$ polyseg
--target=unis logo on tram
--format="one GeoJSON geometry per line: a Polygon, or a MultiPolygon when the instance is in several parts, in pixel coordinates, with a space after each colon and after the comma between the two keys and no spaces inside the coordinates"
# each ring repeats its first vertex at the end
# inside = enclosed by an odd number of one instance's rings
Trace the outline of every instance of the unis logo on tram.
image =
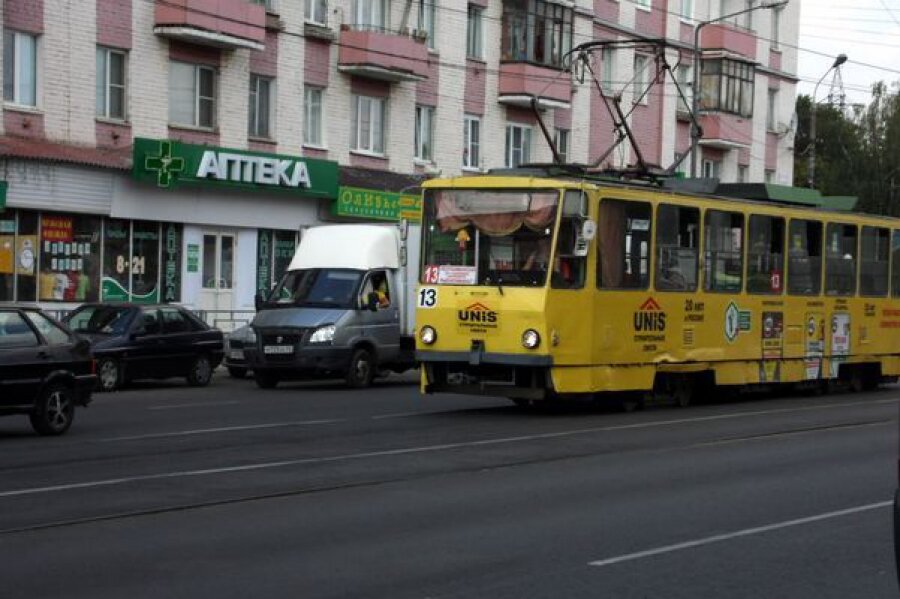
{"type": "Polygon", "coordinates": [[[457,321],[462,333],[489,334],[496,333],[499,328],[499,318],[498,313],[482,303],[477,302],[472,304],[462,307],[457,310],[457,321]]]}
{"type": "Polygon", "coordinates": [[[666,314],[654,299],[650,297],[634,312],[633,319],[634,331],[637,333],[657,333],[664,332],[666,327],[666,314]]]}

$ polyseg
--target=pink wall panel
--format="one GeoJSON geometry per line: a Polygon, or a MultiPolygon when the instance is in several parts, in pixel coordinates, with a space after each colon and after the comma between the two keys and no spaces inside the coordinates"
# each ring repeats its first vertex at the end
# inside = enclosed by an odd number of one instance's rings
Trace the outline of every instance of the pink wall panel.
{"type": "Polygon", "coordinates": [[[417,104],[432,106],[437,106],[439,102],[438,90],[439,88],[439,56],[429,53],[427,65],[427,79],[416,84],[416,100],[417,104]]]}
{"type": "Polygon", "coordinates": [[[323,87],[327,87],[329,82],[329,73],[331,62],[330,54],[331,48],[331,44],[325,41],[311,38],[306,38],[305,46],[304,69],[304,79],[307,84],[323,87]]]}
{"type": "Polygon", "coordinates": [[[5,134],[30,138],[45,138],[44,125],[44,115],[40,114],[16,111],[7,109],[3,111],[5,134]]]}
{"type": "Polygon", "coordinates": [[[98,121],[95,125],[95,130],[96,140],[98,147],[115,148],[122,148],[132,146],[132,131],[130,125],[124,125],[98,121]]]}
{"type": "Polygon", "coordinates": [[[665,28],[666,12],[668,9],[668,0],[651,0],[651,10],[649,11],[636,7],[635,10],[635,28],[638,33],[654,37],[663,37],[665,34],[665,28]]]}
{"type": "Polygon", "coordinates": [[[119,0],[97,0],[96,11],[97,33],[97,42],[102,45],[125,49],[130,49],[132,45],[132,3],[119,0]]]}
{"type": "Polygon", "coordinates": [[[464,110],[467,114],[483,115],[485,110],[485,90],[486,64],[480,61],[469,60],[467,63],[465,85],[464,110]]]}
{"type": "Polygon", "coordinates": [[[377,97],[390,97],[390,83],[383,81],[370,79],[362,77],[353,77],[351,80],[351,91],[355,94],[377,97]]]}
{"type": "Polygon", "coordinates": [[[596,17],[612,22],[618,22],[619,18],[619,2],[616,0],[594,0],[594,12],[596,17]]]}
{"type": "Polygon", "coordinates": [[[775,170],[777,166],[778,135],[774,133],[766,133],[766,140],[765,163],[765,168],[769,170],[775,170]]]}
{"type": "Polygon", "coordinates": [[[250,56],[250,71],[255,74],[270,77],[277,77],[278,45],[279,37],[276,31],[270,30],[266,32],[265,43],[265,49],[261,51],[251,51],[250,56]]]}
{"type": "Polygon", "coordinates": [[[168,132],[169,139],[180,141],[191,144],[206,145],[218,145],[219,141],[219,137],[218,133],[173,127],[169,127],[168,132]]]}
{"type": "Polygon", "coordinates": [[[389,160],[386,158],[381,158],[370,156],[353,153],[351,151],[350,158],[350,166],[374,169],[383,170],[387,170],[389,166],[389,160]]]}
{"type": "Polygon", "coordinates": [[[33,33],[39,33],[43,32],[43,24],[44,4],[44,0],[3,0],[3,8],[4,28],[33,33]]]}
{"type": "Polygon", "coordinates": [[[170,40],[169,45],[169,51],[170,59],[185,62],[218,66],[221,60],[221,50],[211,47],[190,44],[174,40],[170,40]]]}

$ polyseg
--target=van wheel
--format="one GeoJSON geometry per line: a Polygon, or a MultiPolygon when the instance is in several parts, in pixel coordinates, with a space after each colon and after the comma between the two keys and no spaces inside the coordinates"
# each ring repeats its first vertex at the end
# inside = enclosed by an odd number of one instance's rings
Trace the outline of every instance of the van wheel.
{"type": "Polygon", "coordinates": [[[370,386],[374,377],[376,369],[372,353],[367,348],[358,348],[353,351],[346,377],[347,386],[353,388],[364,388],[370,386]]]}
{"type": "Polygon", "coordinates": [[[258,387],[262,389],[274,389],[278,384],[280,379],[277,375],[270,372],[262,371],[254,371],[254,379],[258,387]]]}
{"type": "Polygon", "coordinates": [[[74,400],[72,390],[65,386],[58,384],[50,384],[42,390],[30,415],[30,421],[35,431],[41,435],[60,435],[66,432],[72,423],[74,415],[74,400]]]}
{"type": "Polygon", "coordinates": [[[208,385],[210,383],[212,375],[212,369],[208,356],[202,355],[195,358],[187,375],[187,381],[191,386],[200,387],[208,385]]]}
{"type": "Polygon", "coordinates": [[[118,361],[112,358],[103,358],[98,361],[96,366],[98,378],[98,390],[106,392],[112,391],[120,387],[122,382],[122,372],[118,361]]]}

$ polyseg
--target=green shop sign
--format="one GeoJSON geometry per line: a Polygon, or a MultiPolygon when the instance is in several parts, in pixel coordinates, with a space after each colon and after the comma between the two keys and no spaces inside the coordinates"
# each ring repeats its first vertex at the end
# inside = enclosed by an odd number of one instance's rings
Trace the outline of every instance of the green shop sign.
{"type": "Polygon", "coordinates": [[[334,206],[334,215],[343,216],[359,217],[380,220],[398,221],[404,218],[413,222],[419,222],[421,218],[422,201],[420,196],[349,187],[340,187],[337,201],[334,206]]]}
{"type": "Polygon", "coordinates": [[[3,211],[5,208],[7,195],[8,185],[7,181],[0,181],[0,211],[3,211]]]}
{"type": "Polygon", "coordinates": [[[135,138],[133,148],[133,176],[135,180],[165,188],[172,188],[183,184],[225,187],[257,191],[276,190],[295,193],[306,197],[323,198],[336,198],[338,188],[338,167],[337,162],[189,144],[176,141],[135,138]]]}

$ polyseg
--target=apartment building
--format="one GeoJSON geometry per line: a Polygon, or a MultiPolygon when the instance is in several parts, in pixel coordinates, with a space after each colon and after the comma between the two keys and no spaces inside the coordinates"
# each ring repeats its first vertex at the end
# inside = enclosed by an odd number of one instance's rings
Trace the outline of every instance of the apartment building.
{"type": "MultiPolygon", "coordinates": [[[[594,164],[616,138],[612,119],[601,95],[618,96],[647,162],[668,167],[690,147],[690,116],[671,79],[652,86],[662,59],[641,48],[608,48],[593,55],[590,65],[598,80],[564,70],[567,50],[589,40],[667,39],[666,60],[688,94],[692,93],[694,25],[713,20],[702,29],[700,174],[730,181],[791,182],[799,0],[778,10],[758,9],[729,20],[715,20],[754,5],[738,0],[230,0],[2,0],[4,117],[0,123],[0,177],[5,183],[5,210],[0,211],[0,301],[33,301],[63,307],[90,300],[174,301],[207,311],[251,308],[256,291],[268,289],[286,267],[303,227],[339,220],[393,220],[416,214],[415,186],[425,177],[456,175],[553,159],[530,107],[534,97],[564,160],[594,164]]],[[[635,163],[636,154],[622,143],[602,163],[617,167],[635,163]]],[[[690,171],[689,157],[678,168],[690,171]]]]}

